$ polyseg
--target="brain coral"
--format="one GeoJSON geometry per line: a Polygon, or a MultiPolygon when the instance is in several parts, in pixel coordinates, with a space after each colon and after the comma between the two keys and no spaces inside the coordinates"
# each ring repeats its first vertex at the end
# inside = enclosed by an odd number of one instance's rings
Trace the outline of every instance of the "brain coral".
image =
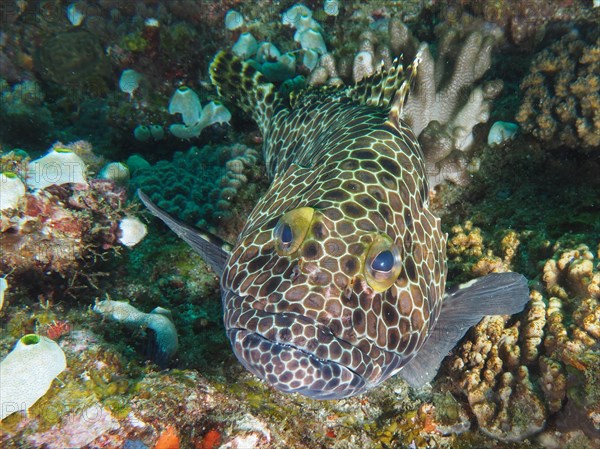
{"type": "Polygon", "coordinates": [[[591,31],[571,32],[536,55],[532,62],[529,73],[522,82],[523,100],[516,118],[523,128],[551,147],[564,146],[586,152],[598,151],[600,144],[600,30],[596,27],[591,31]]]}
{"type": "Polygon", "coordinates": [[[484,433],[505,441],[520,441],[542,430],[552,415],[559,426],[581,429],[597,444],[600,421],[600,376],[598,370],[600,359],[599,345],[600,341],[600,273],[594,263],[594,255],[586,245],[575,249],[557,252],[554,258],[547,260],[543,269],[544,290],[532,290],[530,303],[524,312],[514,319],[499,316],[487,317],[473,329],[470,336],[458,349],[449,362],[450,375],[461,394],[466,395],[470,407],[484,433]]]}

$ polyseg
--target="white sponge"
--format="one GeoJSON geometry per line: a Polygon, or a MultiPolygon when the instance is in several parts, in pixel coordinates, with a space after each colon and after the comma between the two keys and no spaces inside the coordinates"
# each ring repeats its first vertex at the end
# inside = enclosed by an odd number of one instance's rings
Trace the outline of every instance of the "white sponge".
{"type": "Polygon", "coordinates": [[[28,334],[21,338],[17,343],[14,348],[0,364],[0,420],[17,411],[27,410],[35,404],[49,389],[53,380],[66,368],[66,357],[60,346],[49,338],[34,334],[28,334]]]}
{"type": "Polygon", "coordinates": [[[46,155],[29,163],[26,183],[29,188],[42,189],[52,185],[60,185],[70,183],[87,184],[86,175],[87,168],[81,157],[70,150],[66,148],[54,148],[46,155]]]}

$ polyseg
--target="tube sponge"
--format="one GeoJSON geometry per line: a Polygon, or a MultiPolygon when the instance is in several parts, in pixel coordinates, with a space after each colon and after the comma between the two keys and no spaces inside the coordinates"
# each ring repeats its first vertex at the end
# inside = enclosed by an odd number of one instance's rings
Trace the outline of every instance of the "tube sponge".
{"type": "Polygon", "coordinates": [[[147,328],[148,332],[148,350],[150,358],[158,365],[163,368],[167,366],[170,359],[178,351],[178,338],[176,329],[172,321],[170,311],[160,307],[155,308],[151,313],[144,313],[125,301],[115,301],[107,299],[103,301],[97,302],[93,309],[97,313],[101,314],[121,323],[147,328]]]}
{"type": "Polygon", "coordinates": [[[188,139],[199,136],[203,129],[216,123],[228,123],[231,118],[231,114],[227,108],[220,103],[214,102],[210,102],[203,108],[198,122],[190,126],[182,124],[174,124],[169,127],[170,132],[175,136],[181,139],[188,139]]]}
{"type": "Polygon", "coordinates": [[[26,191],[25,185],[15,173],[9,172],[0,173],[0,210],[13,209],[17,209],[20,201],[25,195],[26,191]]]}
{"type": "Polygon", "coordinates": [[[35,404],[49,389],[53,380],[66,368],[66,356],[58,344],[48,338],[34,334],[28,334],[20,339],[13,350],[0,364],[0,420],[17,411],[27,410],[35,404]]]}
{"type": "Polygon", "coordinates": [[[186,126],[191,126],[197,123],[200,119],[202,106],[199,97],[193,90],[186,86],[181,86],[176,90],[171,99],[169,104],[168,111],[171,114],[180,113],[186,126]]]}
{"type": "Polygon", "coordinates": [[[122,72],[119,82],[119,86],[121,91],[128,94],[132,99],[134,95],[134,92],[138,89],[140,81],[142,78],[141,74],[132,69],[127,69],[122,72]]]}
{"type": "Polygon", "coordinates": [[[48,154],[29,163],[28,168],[26,183],[29,188],[42,189],[52,185],[60,185],[70,183],[87,184],[86,175],[87,168],[85,163],[80,156],[69,149],[58,147],[50,150],[48,154]]]}

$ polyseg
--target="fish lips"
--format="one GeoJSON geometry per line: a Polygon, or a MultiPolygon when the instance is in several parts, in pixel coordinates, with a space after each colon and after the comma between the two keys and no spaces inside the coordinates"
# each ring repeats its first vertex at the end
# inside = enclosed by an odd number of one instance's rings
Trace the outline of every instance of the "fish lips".
{"type": "Polygon", "coordinates": [[[279,390],[286,392],[294,392],[316,399],[338,399],[355,395],[368,389],[372,374],[378,369],[369,356],[353,345],[335,336],[328,327],[308,317],[295,313],[272,313],[243,306],[234,310],[225,308],[225,324],[235,355],[248,370],[279,390]]]}

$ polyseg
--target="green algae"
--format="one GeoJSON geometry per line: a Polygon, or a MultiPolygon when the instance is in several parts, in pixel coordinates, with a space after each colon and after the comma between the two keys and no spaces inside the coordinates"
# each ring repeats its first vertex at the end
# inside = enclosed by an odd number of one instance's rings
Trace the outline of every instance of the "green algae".
{"type": "Polygon", "coordinates": [[[198,32],[189,24],[185,22],[179,22],[171,26],[161,28],[161,50],[167,52],[176,59],[179,59],[179,55],[186,55],[189,53],[189,49],[193,47],[198,36],[198,32]]]}
{"type": "Polygon", "coordinates": [[[458,421],[460,414],[460,405],[453,395],[449,392],[444,393],[435,393],[433,396],[433,403],[435,407],[435,418],[440,424],[449,425],[456,423],[458,421]]]}
{"type": "Polygon", "coordinates": [[[148,45],[148,41],[143,37],[141,31],[138,31],[127,34],[121,40],[120,46],[125,49],[132,52],[142,52],[146,49],[148,45]]]}

